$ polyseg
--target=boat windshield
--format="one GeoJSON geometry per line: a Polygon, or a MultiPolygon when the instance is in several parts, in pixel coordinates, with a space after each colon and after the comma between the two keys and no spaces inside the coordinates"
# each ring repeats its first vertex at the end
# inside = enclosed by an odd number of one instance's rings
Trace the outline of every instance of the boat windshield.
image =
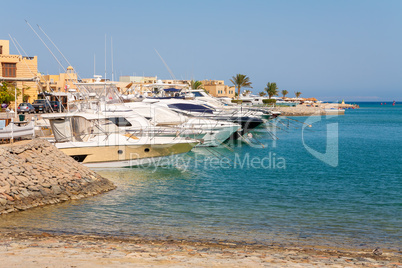
{"type": "Polygon", "coordinates": [[[205,95],[201,94],[201,92],[194,91],[190,93],[194,94],[195,97],[202,97],[205,95]]]}

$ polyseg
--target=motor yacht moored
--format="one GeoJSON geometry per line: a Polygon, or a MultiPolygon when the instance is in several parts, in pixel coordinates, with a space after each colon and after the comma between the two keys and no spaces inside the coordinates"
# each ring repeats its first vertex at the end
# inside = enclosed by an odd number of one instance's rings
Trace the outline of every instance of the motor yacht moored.
{"type": "Polygon", "coordinates": [[[86,166],[103,168],[106,167],[128,167],[142,165],[154,164],[164,157],[168,157],[189,152],[192,148],[198,144],[198,141],[187,138],[161,137],[138,137],[133,134],[123,132],[117,128],[115,124],[102,114],[94,114],[79,112],[76,113],[43,115],[44,118],[49,120],[55,139],[55,146],[65,153],[86,166]]]}

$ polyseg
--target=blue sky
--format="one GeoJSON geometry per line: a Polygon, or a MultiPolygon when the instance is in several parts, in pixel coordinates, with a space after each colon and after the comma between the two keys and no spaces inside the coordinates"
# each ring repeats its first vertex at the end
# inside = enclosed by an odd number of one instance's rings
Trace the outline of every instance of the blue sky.
{"type": "MultiPolygon", "coordinates": [[[[255,93],[262,91],[268,82],[276,82],[280,91],[286,88],[293,96],[295,91],[302,91],[302,97],[317,97],[323,100],[334,101],[343,99],[353,101],[402,100],[402,0],[373,1],[369,0],[343,0],[221,1],[217,0],[189,1],[75,1],[3,1],[2,8],[11,12],[2,12],[2,21],[0,29],[0,39],[9,39],[9,34],[17,40],[29,56],[38,55],[39,72],[55,74],[62,70],[43,44],[26,23],[25,19],[40,33],[36,25],[40,26],[59,48],[82,77],[92,77],[94,72],[94,54],[96,59],[96,74],[105,75],[105,33],[107,37],[107,77],[111,79],[111,36],[113,40],[114,77],[122,75],[134,75],[157,76],[162,79],[171,79],[170,75],[154,49],[159,52],[177,79],[192,79],[196,80],[211,79],[225,80],[226,85],[234,74],[241,73],[250,76],[255,93]]],[[[47,39],[42,36],[52,50],[57,52],[47,39]]],[[[17,54],[16,48],[11,44],[11,53],[17,54]]],[[[67,66],[66,62],[57,54],[63,65],[67,66]]]]}

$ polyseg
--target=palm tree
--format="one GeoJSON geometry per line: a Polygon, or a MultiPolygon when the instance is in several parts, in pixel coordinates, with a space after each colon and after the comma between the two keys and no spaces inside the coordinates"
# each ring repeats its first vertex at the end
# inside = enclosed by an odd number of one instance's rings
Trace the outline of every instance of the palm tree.
{"type": "Polygon", "coordinates": [[[203,88],[203,85],[201,81],[195,80],[196,81],[192,80],[191,79],[190,85],[191,89],[199,89],[203,88]]]}
{"type": "Polygon", "coordinates": [[[28,94],[23,94],[23,102],[28,102],[28,101],[30,97],[30,95],[28,94]]]}
{"type": "Polygon", "coordinates": [[[259,96],[261,97],[266,96],[266,92],[259,92],[259,96]]]}
{"type": "Polygon", "coordinates": [[[246,75],[240,74],[236,74],[238,75],[231,77],[233,78],[229,80],[235,85],[233,86],[237,87],[237,91],[238,90],[237,94],[238,100],[240,97],[240,91],[242,87],[251,88],[252,88],[250,80],[246,75]]]}
{"type": "Polygon", "coordinates": [[[284,99],[285,97],[288,93],[288,91],[286,90],[282,90],[281,93],[283,96],[284,99]]]}
{"type": "Polygon", "coordinates": [[[296,98],[300,98],[298,97],[303,93],[299,92],[295,92],[295,93],[296,98]]]}
{"type": "Polygon", "coordinates": [[[32,87],[28,86],[23,86],[22,90],[23,102],[27,102],[30,96],[26,94],[25,95],[25,91],[30,89],[32,87]]]}
{"type": "Polygon", "coordinates": [[[0,84],[0,103],[6,103],[8,106],[12,101],[16,101],[15,97],[15,91],[17,94],[18,97],[21,94],[21,90],[20,89],[15,87],[16,86],[11,83],[7,83],[9,82],[2,81],[0,84]]]}
{"type": "Polygon", "coordinates": [[[277,86],[275,82],[272,83],[268,82],[266,87],[265,90],[267,93],[269,97],[269,99],[273,96],[279,95],[278,94],[277,86]]]}

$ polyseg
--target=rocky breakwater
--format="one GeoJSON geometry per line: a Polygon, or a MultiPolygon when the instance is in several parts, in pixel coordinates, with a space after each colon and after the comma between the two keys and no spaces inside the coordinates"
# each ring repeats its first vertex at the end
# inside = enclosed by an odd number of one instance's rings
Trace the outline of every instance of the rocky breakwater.
{"type": "Polygon", "coordinates": [[[316,116],[331,115],[344,115],[345,111],[337,104],[326,104],[324,105],[323,104],[316,106],[298,105],[294,107],[277,107],[273,108],[273,111],[280,111],[282,116],[312,116],[318,115],[316,116]]]}
{"type": "Polygon", "coordinates": [[[3,146],[0,147],[0,214],[8,213],[12,212],[49,204],[54,204],[72,199],[79,199],[91,196],[114,189],[115,187],[112,182],[100,176],[91,170],[77,162],[60,151],[48,142],[40,139],[36,139],[25,143],[3,146]]]}

